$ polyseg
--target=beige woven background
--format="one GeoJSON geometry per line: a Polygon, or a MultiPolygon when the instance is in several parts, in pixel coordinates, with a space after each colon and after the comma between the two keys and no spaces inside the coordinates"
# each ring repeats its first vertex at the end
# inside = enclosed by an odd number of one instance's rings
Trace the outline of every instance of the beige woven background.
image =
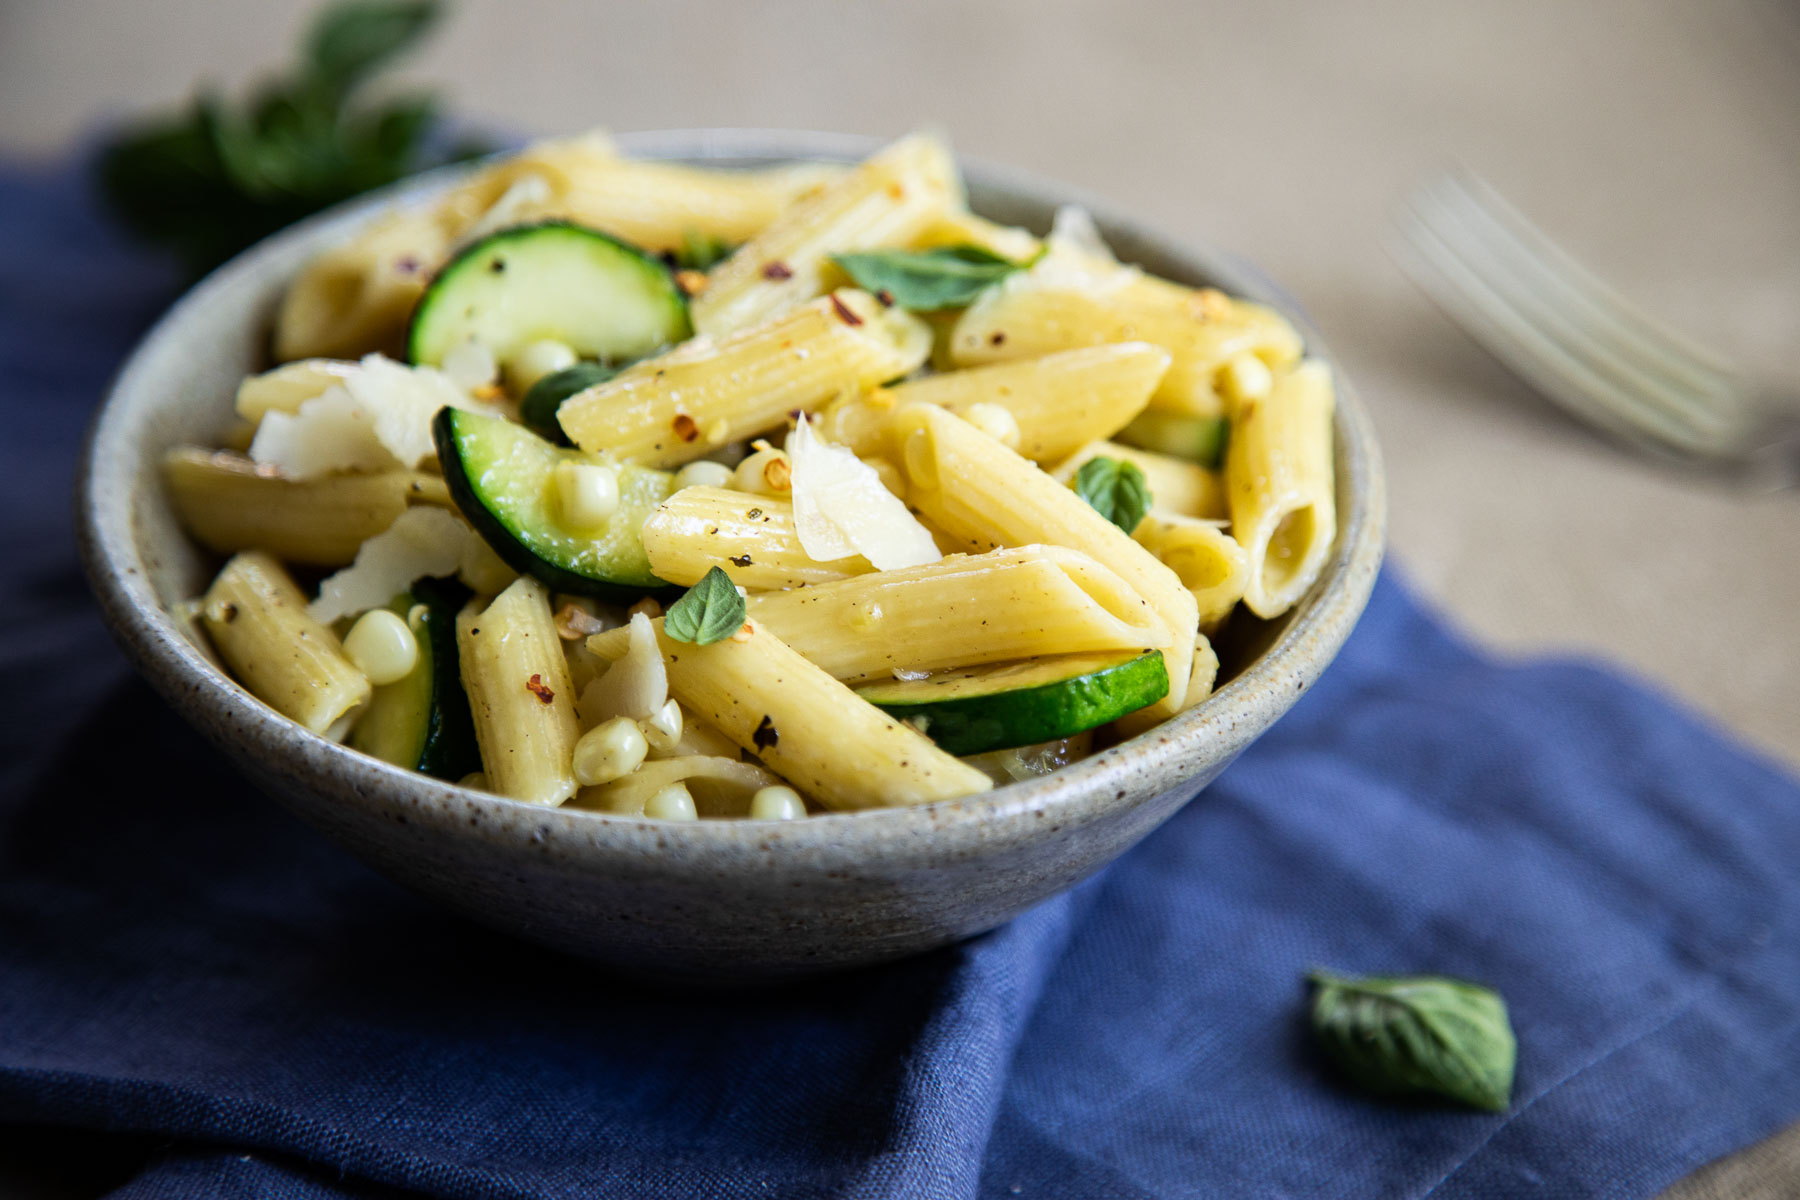
{"type": "MultiPolygon", "coordinates": [[[[407,74],[442,87],[458,113],[524,132],[718,125],[784,126],[895,134],[922,122],[946,128],[962,150],[1072,181],[1185,236],[1211,241],[1256,259],[1311,311],[1375,412],[1391,475],[1393,558],[1428,599],[1505,654],[1580,652],[1645,676],[1765,753],[1800,768],[1800,493],[1748,497],[1655,468],[1597,441],[1512,380],[1419,298],[1382,250],[1387,211],[1408,186],[1446,161],[1470,165],[1647,310],[1800,396],[1800,9],[1782,0],[1426,0],[1233,4],[1220,0],[938,0],[902,5],[819,0],[685,0],[597,5],[528,0],[469,0],[407,74]]],[[[273,65],[311,7],[207,0],[3,0],[0,4],[0,154],[57,152],[109,115],[179,99],[197,77],[232,86],[273,65]]],[[[1681,1196],[1784,1196],[1800,1193],[1800,1137],[1791,1136],[1688,1182],[1681,1196]]]]}

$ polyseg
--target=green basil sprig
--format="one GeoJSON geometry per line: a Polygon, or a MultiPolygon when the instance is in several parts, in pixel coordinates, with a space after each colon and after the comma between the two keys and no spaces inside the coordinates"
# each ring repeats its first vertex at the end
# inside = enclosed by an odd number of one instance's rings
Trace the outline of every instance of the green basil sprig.
{"type": "Polygon", "coordinates": [[[727,574],[715,566],[696,584],[671,605],[665,616],[664,632],[672,639],[697,645],[711,644],[732,636],[743,626],[747,612],[745,601],[727,574]]]}
{"type": "Polygon", "coordinates": [[[1152,495],[1143,472],[1136,464],[1113,458],[1101,456],[1090,459],[1081,465],[1076,476],[1076,491],[1086,502],[1104,517],[1129,534],[1134,530],[1151,507],[1152,495]]]}
{"type": "Polygon", "coordinates": [[[1429,1093],[1445,1096],[1484,1110],[1504,1111],[1510,1102],[1516,1059],[1516,1041],[1503,999],[1494,991],[1469,982],[1438,976],[1352,978],[1321,970],[1308,975],[1317,988],[1312,1007],[1312,1027],[1324,1049],[1354,1081],[1369,1091],[1384,1095],[1429,1093]]]}
{"type": "Polygon", "coordinates": [[[397,97],[383,104],[357,103],[362,90],[383,67],[422,38],[438,17],[434,0],[354,0],[324,10],[312,26],[292,73],[264,84],[241,105],[230,105],[216,95],[202,94],[187,113],[158,118],[125,130],[105,147],[96,165],[103,193],[120,220],[137,235],[175,251],[189,269],[200,274],[277,229],[349,197],[392,182],[422,168],[486,152],[488,147],[469,144],[436,154],[427,149],[437,127],[436,107],[428,96],[397,97]]]}
{"type": "Polygon", "coordinates": [[[998,283],[1024,265],[970,243],[918,251],[887,250],[837,255],[832,259],[858,286],[905,309],[915,311],[935,311],[966,306],[983,290],[998,283]]]}

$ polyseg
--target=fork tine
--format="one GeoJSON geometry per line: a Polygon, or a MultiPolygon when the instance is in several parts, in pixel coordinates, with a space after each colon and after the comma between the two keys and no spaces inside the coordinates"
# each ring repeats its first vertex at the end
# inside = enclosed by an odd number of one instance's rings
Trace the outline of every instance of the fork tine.
{"type": "Polygon", "coordinates": [[[1528,247],[1494,234],[1473,198],[1451,189],[1427,189],[1416,206],[1423,220],[1449,249],[1522,317],[1569,355],[1621,385],[1639,416],[1651,422],[1660,436],[1713,448],[1737,431],[1733,416],[1741,416],[1742,401],[1735,399],[1721,380],[1695,385],[1638,341],[1598,322],[1568,298],[1552,267],[1536,259],[1528,247]]]}
{"type": "Polygon", "coordinates": [[[1625,388],[1573,354],[1518,311],[1506,295],[1495,289],[1480,269],[1471,266],[1415,204],[1408,204],[1398,215],[1405,244],[1413,253],[1414,279],[1482,344],[1541,392],[1584,419],[1640,446],[1685,457],[1703,454],[1682,426],[1671,427],[1663,416],[1645,414],[1642,404],[1625,388]]]}
{"type": "Polygon", "coordinates": [[[1443,180],[1437,194],[1444,205],[1533,296],[1562,311],[1569,325],[1620,359],[1639,365],[1641,369],[1687,391],[1692,402],[1684,406],[1687,412],[1699,407],[1711,412],[1732,404],[1737,393],[1734,375],[1706,353],[1640,315],[1516,213],[1493,190],[1472,175],[1462,171],[1443,180]]]}

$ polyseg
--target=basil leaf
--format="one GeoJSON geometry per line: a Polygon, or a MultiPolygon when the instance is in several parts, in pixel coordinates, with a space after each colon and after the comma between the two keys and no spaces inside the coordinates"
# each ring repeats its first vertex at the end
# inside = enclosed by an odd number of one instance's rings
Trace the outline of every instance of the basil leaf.
{"type": "Polygon", "coordinates": [[[1152,497],[1147,481],[1141,469],[1136,464],[1103,456],[1093,458],[1082,464],[1076,475],[1076,491],[1091,507],[1128,534],[1134,530],[1151,507],[1152,497]]]}
{"type": "Polygon", "coordinates": [[[722,568],[715,566],[696,584],[670,606],[665,617],[664,631],[672,639],[698,645],[712,644],[731,636],[742,627],[746,616],[746,603],[722,568]]]}
{"type": "Polygon", "coordinates": [[[437,17],[438,7],[434,0],[363,0],[359,2],[341,3],[325,11],[311,29],[306,49],[306,60],[310,75],[328,90],[340,95],[348,92],[387,61],[417,42],[437,17]]]}
{"type": "Polygon", "coordinates": [[[1312,1009],[1312,1026],[1324,1049],[1356,1083],[1377,1094],[1439,1094],[1485,1110],[1505,1111],[1510,1102],[1516,1059],[1516,1042],[1503,999],[1492,990],[1464,981],[1438,976],[1354,978],[1316,970],[1308,976],[1317,988],[1312,1009]]]}
{"type": "Polygon", "coordinates": [[[436,12],[435,4],[356,1],[328,9],[314,27],[304,61],[286,77],[269,81],[234,108],[214,96],[201,96],[188,110],[123,130],[108,143],[98,161],[99,182],[113,212],[130,231],[175,251],[196,275],[256,241],[314,212],[428,166],[484,154],[487,147],[469,144],[438,152],[438,119],[430,99],[401,97],[354,109],[345,107],[348,91],[425,32],[436,12]]]}
{"type": "Polygon", "coordinates": [[[832,256],[834,262],[865,290],[885,296],[904,309],[919,311],[932,311],[967,306],[980,292],[1022,269],[1022,265],[974,245],[965,244],[918,251],[879,251],[832,256]]]}

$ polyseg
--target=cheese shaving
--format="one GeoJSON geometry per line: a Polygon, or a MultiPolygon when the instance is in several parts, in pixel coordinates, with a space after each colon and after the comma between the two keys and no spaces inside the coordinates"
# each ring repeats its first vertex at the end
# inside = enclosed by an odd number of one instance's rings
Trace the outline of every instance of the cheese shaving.
{"type": "Polygon", "coordinates": [[[491,590],[477,584],[498,582],[491,567],[497,560],[487,545],[464,521],[440,507],[424,506],[406,509],[385,531],[364,541],[351,565],[326,578],[308,609],[313,618],[324,624],[386,605],[422,577],[461,576],[478,591],[491,590]]]}
{"type": "Polygon", "coordinates": [[[441,372],[429,367],[410,367],[373,353],[343,375],[340,382],[299,405],[294,412],[267,411],[260,423],[248,453],[257,464],[278,469],[284,477],[304,481],[337,472],[382,470],[398,466],[415,468],[434,452],[430,420],[445,406],[472,408],[471,398],[441,372]]]}
{"type": "Polygon", "coordinates": [[[589,727],[619,716],[645,720],[660,711],[668,699],[667,675],[652,621],[646,613],[632,613],[628,628],[627,652],[604,673],[585,688],[577,701],[577,710],[584,726],[589,727]]]}
{"type": "Polygon", "coordinates": [[[819,440],[809,420],[802,415],[785,446],[792,466],[792,499],[796,531],[803,550],[816,561],[827,562],[860,554],[880,571],[937,562],[942,556],[932,536],[900,500],[882,484],[879,474],[848,449],[819,440]]]}

